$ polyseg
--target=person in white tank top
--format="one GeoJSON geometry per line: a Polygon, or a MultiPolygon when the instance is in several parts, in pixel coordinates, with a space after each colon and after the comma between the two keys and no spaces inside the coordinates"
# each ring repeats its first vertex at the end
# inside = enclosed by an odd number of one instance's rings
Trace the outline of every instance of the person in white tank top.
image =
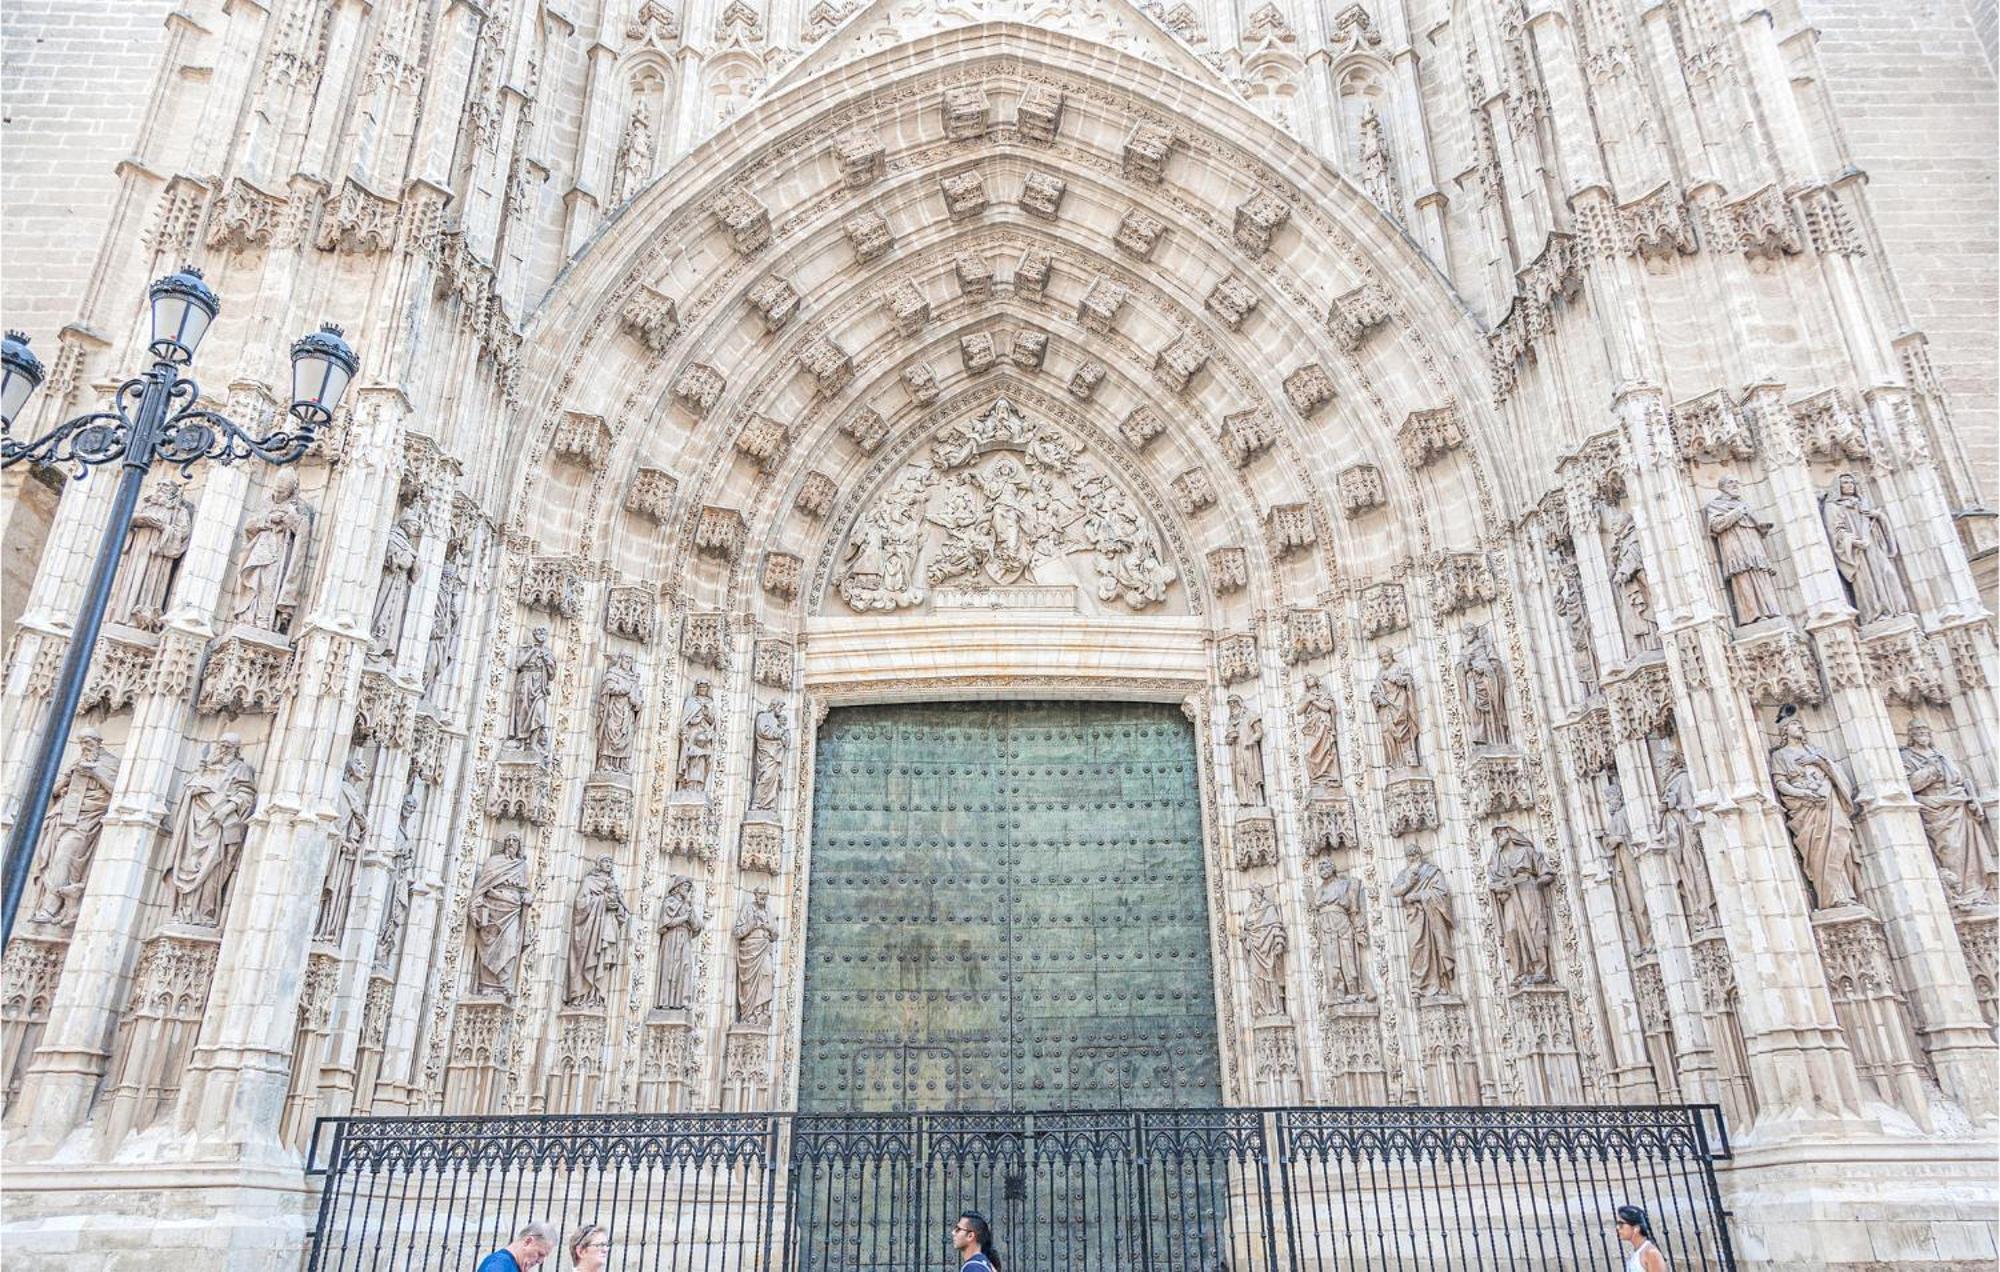
{"type": "Polygon", "coordinates": [[[1617,1238],[1629,1249],[1624,1262],[1625,1272],[1669,1272],[1668,1265],[1662,1253],[1653,1242],[1649,1221],[1644,1209],[1625,1204],[1615,1211],[1617,1238]]]}

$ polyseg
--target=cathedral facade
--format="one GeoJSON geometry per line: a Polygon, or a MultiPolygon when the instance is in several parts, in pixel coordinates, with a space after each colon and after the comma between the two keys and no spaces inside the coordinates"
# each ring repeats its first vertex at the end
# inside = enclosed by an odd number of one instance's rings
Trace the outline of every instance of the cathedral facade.
{"type": "MultiPolygon", "coordinates": [[[[1722,1182],[1745,1267],[1962,1267],[1993,1257],[1996,976],[1993,256],[1991,6],[1661,0],[198,0],[148,16],[141,68],[17,137],[56,141],[28,193],[93,192],[55,223],[9,202],[7,311],[50,368],[15,437],[96,408],[144,362],[144,284],[191,261],[224,301],[194,371],[211,406],[252,427],[285,408],[282,337],[337,321],[362,361],[346,405],[297,464],[162,469],[149,479],[4,967],[5,1241],[25,1269],[146,1242],[195,1266],[296,1267],[313,1206],[301,1159],[317,1116],[845,1108],[897,1101],[868,1065],[864,1003],[934,1032],[924,971],[954,955],[912,945],[903,988],[847,959],[891,870],[931,892],[1129,898],[1084,918],[1103,965],[1212,1031],[1191,1061],[1039,1071],[965,1034],[933,1106],[1032,1105],[1037,1090],[1241,1105],[1720,1104],[1736,1149],[1722,1182]],[[1020,849],[1080,844],[1107,824],[1131,831],[1098,874],[1020,849]],[[1930,41],[1887,73],[1895,22],[1930,41]]],[[[4,791],[10,825],[110,503],[108,479],[8,472],[4,791]]],[[[7,53],[26,80],[66,70],[23,51],[94,6],[17,5],[7,53]]],[[[895,911],[917,927],[978,928],[950,903],[895,911]]],[[[1137,1034],[1084,1038],[1130,1060],[1137,1034]]]]}

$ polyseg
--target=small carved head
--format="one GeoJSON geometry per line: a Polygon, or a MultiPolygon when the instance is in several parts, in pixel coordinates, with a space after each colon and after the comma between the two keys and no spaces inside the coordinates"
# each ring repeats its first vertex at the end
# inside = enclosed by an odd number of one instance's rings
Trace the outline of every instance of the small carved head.
{"type": "Polygon", "coordinates": [[[297,496],[299,489],[299,479],[296,473],[289,469],[281,468],[274,478],[271,488],[271,499],[273,503],[289,500],[297,496]]]}
{"type": "Polygon", "coordinates": [[[695,695],[699,697],[706,697],[710,696],[711,690],[711,683],[705,679],[699,679],[694,684],[693,690],[695,695]]]}
{"type": "Polygon", "coordinates": [[[1933,729],[1927,721],[1920,719],[1913,719],[1907,727],[1905,741],[1910,747],[1920,749],[1929,749],[1933,741],[1933,729]]]}
{"type": "Polygon", "coordinates": [[[761,886],[753,890],[752,896],[755,906],[760,909],[765,907],[769,898],[769,889],[761,886]]]}
{"type": "Polygon", "coordinates": [[[1615,811],[1623,808],[1625,801],[1621,783],[1615,773],[1605,777],[1605,793],[1607,802],[1610,808],[1615,811]]]}
{"type": "Polygon", "coordinates": [[[1837,496],[1845,498],[1850,497],[1858,497],[1860,490],[1858,479],[1852,472],[1842,472],[1835,480],[1835,491],[1837,496]]]}
{"type": "Polygon", "coordinates": [[[533,630],[532,637],[533,643],[537,645],[546,645],[549,639],[549,629],[545,626],[538,626],[533,630]]]}
{"type": "Polygon", "coordinates": [[[1423,848],[1420,844],[1413,842],[1406,846],[1405,855],[1406,860],[1413,864],[1420,862],[1424,856],[1423,848]]]}
{"type": "Polygon", "coordinates": [[[367,759],[361,751],[357,750],[350,754],[345,767],[346,777],[358,781],[366,776],[368,769],[367,759]]]}
{"type": "Polygon", "coordinates": [[[240,755],[241,747],[240,735],[231,731],[223,734],[212,743],[209,749],[209,755],[212,760],[228,760],[240,755]]]}
{"type": "Polygon", "coordinates": [[[689,876],[677,875],[671,881],[668,890],[669,896],[678,896],[685,899],[692,897],[693,881],[689,876]]]}
{"type": "Polygon", "coordinates": [[[88,728],[78,736],[78,747],[82,757],[85,761],[94,760],[104,747],[101,733],[94,728],[88,728]]]}
{"type": "Polygon", "coordinates": [[[1337,862],[1330,856],[1320,858],[1318,865],[1318,874],[1323,879],[1333,879],[1337,873],[1337,862]]]}
{"type": "Polygon", "coordinates": [[[1742,483],[1740,479],[1733,475],[1724,475],[1718,483],[1718,488],[1722,494],[1735,498],[1740,492],[1742,483]]]}
{"type": "Polygon", "coordinates": [[[499,851],[505,856],[511,858],[519,858],[524,855],[524,845],[521,836],[517,833],[509,833],[502,840],[499,851]]]}
{"type": "Polygon", "coordinates": [[[1808,740],[1804,721],[1796,715],[1785,717],[1779,724],[1779,735],[1781,740],[1787,744],[1802,745],[1808,740]]]}
{"type": "Polygon", "coordinates": [[[614,865],[613,858],[608,855],[601,855],[596,859],[595,872],[602,874],[612,874],[614,865]]]}

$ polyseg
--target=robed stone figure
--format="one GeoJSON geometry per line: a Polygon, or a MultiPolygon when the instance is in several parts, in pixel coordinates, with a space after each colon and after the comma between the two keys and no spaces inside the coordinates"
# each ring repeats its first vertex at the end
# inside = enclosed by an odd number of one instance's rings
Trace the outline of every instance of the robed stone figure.
{"type": "Polygon", "coordinates": [[[549,630],[545,627],[536,627],[529,642],[516,653],[513,670],[513,696],[510,715],[508,742],[517,748],[547,758],[552,744],[552,731],[549,702],[556,668],[555,658],[549,648],[549,630]]]}
{"type": "Polygon", "coordinates": [[[1841,473],[1822,499],[1822,516],[1839,571],[1847,585],[1862,624],[1912,612],[1913,605],[1897,566],[1898,546],[1890,530],[1886,516],[1868,502],[1854,473],[1841,473]]]}
{"type": "Polygon", "coordinates": [[[172,918],[178,924],[211,928],[219,926],[227,887],[238,865],[255,801],[254,770],[242,756],[239,736],[228,732],[209,745],[200,767],[189,778],[181,798],[175,824],[168,881],[172,895],[172,918]]]}
{"type": "Polygon", "coordinates": [[[597,701],[596,750],[596,771],[604,773],[630,773],[636,728],[645,700],[633,655],[626,651],[615,654],[601,681],[597,701]]]}
{"type": "Polygon", "coordinates": [[[1696,802],[1692,780],[1683,757],[1676,750],[1667,755],[1661,787],[1660,819],[1663,838],[1675,871],[1690,927],[1696,931],[1715,926],[1719,917],[1699,827],[1703,815],[1696,802]]]}
{"type": "Polygon", "coordinates": [[[338,942],[341,938],[354,888],[356,869],[369,828],[367,815],[368,767],[362,755],[358,751],[348,759],[336,800],[335,843],[323,884],[314,931],[315,940],[338,942]]]}
{"type": "Polygon", "coordinates": [[[1232,695],[1227,699],[1228,717],[1224,738],[1230,749],[1233,780],[1239,805],[1247,808],[1264,807],[1267,802],[1264,757],[1264,728],[1261,715],[1250,708],[1240,696],[1232,695]]]}
{"type": "Polygon", "coordinates": [[[1333,857],[1322,857],[1318,867],[1319,880],[1313,898],[1314,929],[1328,996],[1335,1002],[1353,1002],[1375,998],[1366,975],[1365,952],[1368,941],[1365,888],[1357,878],[1339,873],[1333,857]]]}
{"type": "Polygon", "coordinates": [[[472,956],[472,995],[512,998],[517,966],[522,955],[525,913],[531,897],[528,868],[521,836],[509,833],[481,865],[471,889],[468,914],[468,933],[472,956]]]}
{"type": "Polygon", "coordinates": [[[771,1021],[775,982],[777,926],[768,906],[769,889],[757,888],[734,922],[731,934],[735,944],[736,998],[736,1021],[743,1024],[768,1025],[771,1021]]]}
{"type": "Polygon", "coordinates": [[[1552,913],[1550,897],[1555,878],[1553,867],[1528,836],[1511,826],[1501,825],[1493,828],[1494,854],[1488,866],[1487,885],[1494,898],[1502,949],[1517,986],[1548,984],[1552,981],[1552,913]]]}
{"type": "Polygon", "coordinates": [[[713,767],[717,730],[717,719],[709,681],[697,680],[683,705],[679,734],[679,751],[676,762],[675,797],[685,800],[705,801],[713,767]]]}
{"type": "Polygon", "coordinates": [[[694,880],[685,876],[676,876],[670,884],[658,922],[658,980],[654,1007],[669,1010],[684,1010],[689,1006],[694,976],[695,940],[706,928],[694,896],[694,880]]]}
{"type": "Polygon", "coordinates": [[[371,621],[371,643],[369,658],[381,661],[393,661],[399,654],[405,617],[418,566],[418,541],[421,536],[421,522],[415,509],[405,509],[392,524],[381,567],[381,578],[371,621]]]}
{"type": "Polygon", "coordinates": [[[1456,956],[1453,942],[1456,924],[1455,907],[1443,871],[1426,857],[1420,847],[1413,843],[1406,850],[1406,865],[1391,885],[1391,893],[1402,903],[1410,931],[1410,973],[1412,987],[1419,996],[1432,997],[1450,995],[1455,988],[1456,956]]]}
{"type": "Polygon", "coordinates": [[[1629,816],[1622,786],[1614,774],[1607,778],[1604,791],[1606,804],[1604,826],[1598,837],[1611,866],[1614,886],[1621,906],[1631,926],[1634,949],[1640,952],[1649,952],[1655,947],[1644,887],[1631,837],[1629,816]]]}
{"type": "Polygon", "coordinates": [[[1338,747],[1338,703],[1326,676],[1308,679],[1300,710],[1303,755],[1309,790],[1319,790],[1337,786],[1341,781],[1338,747]]]}
{"type": "Polygon", "coordinates": [[[1419,726],[1414,677],[1391,650],[1381,652],[1381,670],[1371,695],[1382,737],[1386,764],[1391,768],[1414,769],[1421,765],[1418,742],[1419,726]]]}
{"type": "Polygon", "coordinates": [[[1774,788],[1784,812],[1787,827],[1802,863],[1818,909],[1858,904],[1860,879],[1853,822],[1854,795],[1846,774],[1822,751],[1808,743],[1804,722],[1794,715],[1780,724],[1780,745],[1769,753],[1774,788]]]}
{"type": "Polygon", "coordinates": [[[304,594],[315,512],[299,494],[298,478],[291,470],[280,469],[274,479],[267,507],[252,516],[242,529],[242,557],[238,569],[232,618],[251,627],[284,635],[304,594]]]}
{"type": "Polygon", "coordinates": [[[113,793],[119,762],[103,745],[101,734],[88,728],[79,736],[77,759],[55,782],[42,830],[39,862],[34,876],[35,894],[30,921],[66,927],[73,924],[113,793]]]}
{"type": "Polygon", "coordinates": [[[195,508],[185,497],[180,482],[164,481],[152,487],[131,518],[129,533],[108,612],[113,620],[149,632],[161,629],[175,572],[191,541],[195,508]]]}
{"type": "Polygon", "coordinates": [[[786,756],[791,741],[782,701],[772,700],[754,718],[751,784],[749,807],[752,812],[763,814],[774,812],[778,804],[786,756]]]}
{"type": "Polygon", "coordinates": [[[1244,916],[1242,939],[1247,956],[1251,983],[1251,1005],[1254,1018],[1263,1020],[1287,1015],[1286,972],[1290,941],[1272,885],[1260,885],[1254,888],[1244,916]]]}
{"type": "Polygon", "coordinates": [[[1777,586],[1777,576],[1765,546],[1765,536],[1773,527],[1757,518],[1741,492],[1741,480],[1727,475],[1718,483],[1718,494],[1704,506],[1707,529],[1715,544],[1721,571],[1730,591],[1738,621],[1745,624],[1782,616],[1777,586]]]}
{"type": "Polygon", "coordinates": [[[619,960],[622,939],[629,912],[615,876],[612,857],[601,855],[580,883],[571,909],[569,944],[564,996],[565,1007],[591,1007],[604,1005],[611,973],[619,960]]]}
{"type": "Polygon", "coordinates": [[[464,581],[455,561],[447,556],[442,567],[432,626],[426,648],[423,676],[423,692],[427,695],[434,694],[438,683],[449,668],[456,653],[458,634],[462,620],[464,581]]]}
{"type": "Polygon", "coordinates": [[[1954,908],[1968,909],[1991,905],[1995,899],[1996,854],[1992,830],[1970,784],[1955,762],[1934,746],[1932,728],[1921,720],[1911,722],[1900,754],[1945,891],[1954,908]]]}
{"type": "Polygon", "coordinates": [[[1510,739],[1507,715],[1507,682],[1504,664],[1493,642],[1490,626],[1481,625],[1472,629],[1459,665],[1461,690],[1466,714],[1467,741],[1476,746],[1502,746],[1510,739]]]}

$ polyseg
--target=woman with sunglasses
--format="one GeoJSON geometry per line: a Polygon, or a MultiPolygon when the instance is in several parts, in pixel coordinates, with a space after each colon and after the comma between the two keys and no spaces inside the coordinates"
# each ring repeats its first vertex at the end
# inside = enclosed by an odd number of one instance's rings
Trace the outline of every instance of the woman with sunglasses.
{"type": "Polygon", "coordinates": [[[951,1230],[951,1239],[954,1248],[963,1260],[960,1272],[1000,1272],[1000,1263],[994,1251],[991,1230],[987,1220],[977,1212],[967,1211],[960,1216],[951,1230]]]}
{"type": "Polygon", "coordinates": [[[1617,1238],[1630,1248],[1625,1261],[1625,1272],[1668,1272],[1668,1266],[1662,1253],[1654,1243],[1648,1217],[1643,1209],[1630,1205],[1621,1205],[1615,1212],[1617,1238]]]}

